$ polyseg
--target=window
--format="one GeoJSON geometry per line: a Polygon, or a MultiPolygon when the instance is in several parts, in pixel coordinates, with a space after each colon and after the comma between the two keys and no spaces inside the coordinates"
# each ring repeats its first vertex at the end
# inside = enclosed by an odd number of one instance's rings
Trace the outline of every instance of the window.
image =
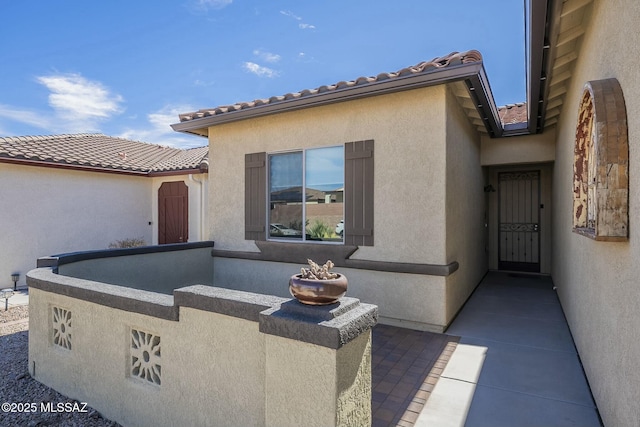
{"type": "Polygon", "coordinates": [[[574,150],[573,231],[596,240],[628,240],[628,139],[625,105],[621,87],[615,78],[588,82],[585,87],[579,109],[574,150]]]}
{"type": "Polygon", "coordinates": [[[269,238],[304,241],[343,242],[343,235],[337,232],[338,224],[344,219],[344,147],[337,146],[268,155],[269,185],[269,238]]]}
{"type": "Polygon", "coordinates": [[[348,142],[343,146],[317,148],[279,153],[253,153],[245,155],[245,239],[304,242],[329,242],[368,246],[373,246],[373,140],[348,142]]]}

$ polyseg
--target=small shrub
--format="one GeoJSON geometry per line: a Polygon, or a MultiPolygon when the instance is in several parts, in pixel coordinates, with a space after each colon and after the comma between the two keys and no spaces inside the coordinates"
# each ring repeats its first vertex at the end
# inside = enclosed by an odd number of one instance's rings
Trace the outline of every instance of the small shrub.
{"type": "Polygon", "coordinates": [[[147,245],[143,238],[128,238],[130,239],[117,240],[108,246],[109,249],[126,248],[130,248],[143,246],[147,245]]]}
{"type": "Polygon", "coordinates": [[[326,238],[330,238],[334,232],[330,226],[319,220],[316,220],[314,224],[308,229],[308,233],[309,233],[311,237],[321,239],[326,238]]]}

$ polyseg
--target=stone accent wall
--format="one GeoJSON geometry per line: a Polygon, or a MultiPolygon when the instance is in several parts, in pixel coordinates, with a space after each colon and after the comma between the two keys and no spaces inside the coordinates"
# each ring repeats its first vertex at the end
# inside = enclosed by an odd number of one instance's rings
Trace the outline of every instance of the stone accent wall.
{"type": "Polygon", "coordinates": [[[626,107],[621,87],[615,78],[586,82],[580,106],[576,131],[574,155],[573,216],[573,228],[575,232],[597,240],[628,240],[629,156],[626,107]]]}

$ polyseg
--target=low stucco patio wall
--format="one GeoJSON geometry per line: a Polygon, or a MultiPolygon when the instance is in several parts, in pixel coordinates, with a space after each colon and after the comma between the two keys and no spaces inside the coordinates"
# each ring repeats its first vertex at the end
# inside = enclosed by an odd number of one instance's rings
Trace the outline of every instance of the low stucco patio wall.
{"type": "MultiPolygon", "coordinates": [[[[281,297],[290,298],[288,283],[291,276],[299,272],[303,264],[212,256],[213,242],[190,243],[105,251],[93,251],[55,256],[39,259],[39,266],[54,266],[61,275],[105,283],[116,284],[142,290],[171,295],[175,289],[195,284],[199,284],[281,297]]],[[[336,267],[336,271],[345,274],[349,281],[347,295],[378,306],[380,323],[434,332],[443,332],[450,320],[447,316],[446,301],[447,276],[369,270],[361,268],[336,267]]]]}
{"type": "Polygon", "coordinates": [[[194,284],[213,285],[213,265],[210,252],[215,242],[200,242],[121,249],[80,252],[54,256],[38,259],[38,267],[51,266],[56,268],[59,274],[66,276],[125,286],[170,295],[174,289],[194,284]]]}
{"type": "Polygon", "coordinates": [[[232,426],[371,425],[371,327],[376,323],[376,307],[348,297],[331,306],[309,307],[289,299],[199,285],[176,289],[173,296],[54,274],[50,267],[30,271],[29,372],[37,380],[78,401],[86,402],[108,418],[127,426],[187,425],[194,426],[232,426]]]}
{"type": "MultiPolygon", "coordinates": [[[[378,306],[380,323],[435,332],[442,332],[447,324],[445,316],[445,276],[436,276],[336,267],[336,271],[345,274],[349,280],[347,295],[378,306]]],[[[298,264],[241,259],[214,257],[214,282],[216,286],[285,297],[289,297],[288,283],[291,276],[299,272],[302,265],[298,264]]]]}

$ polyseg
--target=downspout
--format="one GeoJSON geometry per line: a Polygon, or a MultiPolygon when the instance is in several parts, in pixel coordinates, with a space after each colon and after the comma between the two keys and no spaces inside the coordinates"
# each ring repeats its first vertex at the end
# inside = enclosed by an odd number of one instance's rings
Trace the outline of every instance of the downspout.
{"type": "Polygon", "coordinates": [[[190,181],[198,184],[200,191],[200,215],[199,238],[200,242],[205,240],[204,234],[205,236],[205,183],[206,177],[205,179],[204,175],[202,179],[197,179],[194,174],[189,174],[189,179],[190,181]]]}

